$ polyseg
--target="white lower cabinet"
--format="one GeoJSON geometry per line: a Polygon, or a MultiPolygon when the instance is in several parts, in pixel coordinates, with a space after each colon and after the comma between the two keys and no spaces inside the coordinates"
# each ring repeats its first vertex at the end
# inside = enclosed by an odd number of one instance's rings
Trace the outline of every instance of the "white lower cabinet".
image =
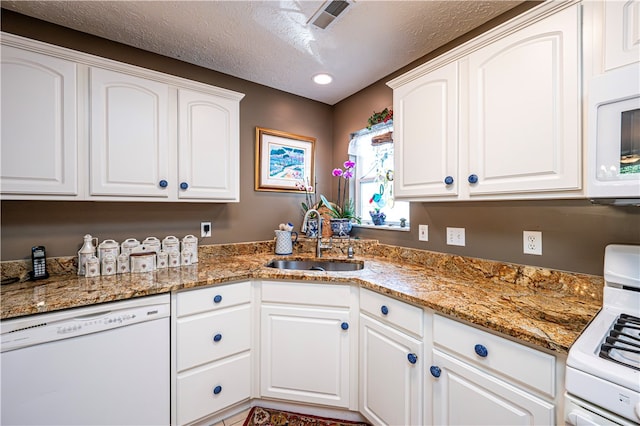
{"type": "Polygon", "coordinates": [[[276,282],[264,282],[262,288],[261,331],[260,393],[263,398],[273,398],[345,408],[350,408],[353,382],[352,377],[357,371],[353,366],[356,360],[357,348],[357,317],[350,310],[352,286],[342,285],[276,282]]]}
{"type": "Polygon", "coordinates": [[[173,380],[172,391],[173,399],[172,424],[182,425],[205,420],[226,408],[243,401],[248,401],[251,395],[252,371],[252,353],[251,349],[252,333],[252,291],[251,282],[238,283],[181,292],[174,295],[172,335],[173,380]]]}
{"type": "Polygon", "coordinates": [[[433,424],[444,425],[554,425],[557,420],[557,388],[562,385],[556,376],[556,357],[435,314],[433,325],[433,348],[431,364],[427,369],[427,376],[431,383],[433,410],[433,424]]]}
{"type": "Polygon", "coordinates": [[[423,353],[423,342],[418,338],[422,330],[422,313],[421,309],[370,291],[361,290],[360,336],[360,371],[359,386],[360,412],[375,425],[422,425],[423,353]],[[411,328],[414,332],[406,332],[404,327],[411,328]]]}

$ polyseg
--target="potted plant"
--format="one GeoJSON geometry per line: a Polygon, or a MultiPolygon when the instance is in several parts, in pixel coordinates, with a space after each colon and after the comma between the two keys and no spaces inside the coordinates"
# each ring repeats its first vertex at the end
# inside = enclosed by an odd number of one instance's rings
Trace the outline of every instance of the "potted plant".
{"type": "Polygon", "coordinates": [[[322,205],[328,208],[331,219],[331,226],[334,236],[344,237],[348,236],[351,231],[353,222],[361,223],[361,219],[355,214],[355,204],[348,194],[349,186],[349,181],[353,176],[355,166],[355,162],[348,160],[343,163],[344,169],[336,168],[332,171],[332,176],[338,177],[338,195],[336,203],[332,203],[323,195],[321,195],[322,205]],[[344,188],[342,188],[342,182],[344,179],[344,188]]]}
{"type": "Polygon", "coordinates": [[[369,212],[373,222],[375,226],[384,225],[386,219],[386,215],[383,211],[382,213],[379,208],[375,208],[375,209],[369,212]]]}

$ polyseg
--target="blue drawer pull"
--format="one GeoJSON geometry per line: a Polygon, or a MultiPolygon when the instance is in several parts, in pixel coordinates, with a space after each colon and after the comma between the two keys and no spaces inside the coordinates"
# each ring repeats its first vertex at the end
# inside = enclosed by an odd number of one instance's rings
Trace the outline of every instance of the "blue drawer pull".
{"type": "Polygon", "coordinates": [[[476,354],[481,357],[487,357],[488,353],[488,351],[486,347],[480,344],[476,344],[474,348],[476,354]]]}
{"type": "Polygon", "coordinates": [[[441,369],[437,366],[431,366],[430,368],[430,372],[433,377],[438,378],[440,377],[441,373],[441,369]]]}
{"type": "Polygon", "coordinates": [[[187,184],[189,183],[184,182],[180,183],[180,188],[184,190],[188,189],[189,185],[187,184]]]}
{"type": "Polygon", "coordinates": [[[341,327],[343,330],[347,330],[349,328],[349,324],[346,322],[342,322],[341,327]]]}
{"type": "Polygon", "coordinates": [[[217,386],[213,389],[213,393],[216,395],[220,393],[221,393],[222,389],[223,388],[219,385],[217,386]]]}
{"type": "Polygon", "coordinates": [[[214,303],[220,303],[222,300],[222,296],[220,295],[215,295],[213,299],[214,303]]]}
{"type": "Polygon", "coordinates": [[[216,342],[217,342],[221,341],[222,337],[222,335],[221,334],[217,334],[213,337],[213,341],[216,342]]]}
{"type": "Polygon", "coordinates": [[[446,185],[450,185],[454,183],[454,178],[451,176],[447,176],[446,178],[445,176],[444,182],[446,185]]]}
{"type": "Polygon", "coordinates": [[[468,181],[469,183],[474,184],[478,182],[478,176],[475,174],[471,174],[470,176],[469,174],[468,181]]]}
{"type": "Polygon", "coordinates": [[[407,356],[408,361],[412,364],[416,364],[417,360],[417,355],[413,353],[409,353],[407,356]]]}
{"type": "Polygon", "coordinates": [[[383,315],[387,315],[389,311],[388,307],[386,305],[382,305],[381,308],[381,312],[383,315]]]}
{"type": "Polygon", "coordinates": [[[167,181],[163,179],[164,180],[160,180],[159,185],[160,187],[165,188],[168,186],[168,182],[167,181]]]}

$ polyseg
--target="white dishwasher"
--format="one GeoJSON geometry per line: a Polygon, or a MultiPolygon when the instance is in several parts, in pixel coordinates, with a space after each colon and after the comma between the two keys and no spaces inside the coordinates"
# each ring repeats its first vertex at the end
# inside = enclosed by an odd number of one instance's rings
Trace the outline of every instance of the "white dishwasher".
{"type": "Polygon", "coordinates": [[[170,421],[170,295],[164,294],[12,319],[0,322],[1,336],[1,425],[168,425],[170,421]]]}

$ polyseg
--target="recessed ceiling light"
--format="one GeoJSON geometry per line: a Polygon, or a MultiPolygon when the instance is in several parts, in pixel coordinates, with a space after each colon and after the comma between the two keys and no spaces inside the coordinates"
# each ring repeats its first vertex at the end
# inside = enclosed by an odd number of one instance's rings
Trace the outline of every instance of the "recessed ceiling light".
{"type": "Polygon", "coordinates": [[[313,81],[317,84],[321,85],[325,85],[331,83],[333,79],[329,74],[323,73],[319,73],[321,74],[317,74],[313,77],[313,81]]]}

